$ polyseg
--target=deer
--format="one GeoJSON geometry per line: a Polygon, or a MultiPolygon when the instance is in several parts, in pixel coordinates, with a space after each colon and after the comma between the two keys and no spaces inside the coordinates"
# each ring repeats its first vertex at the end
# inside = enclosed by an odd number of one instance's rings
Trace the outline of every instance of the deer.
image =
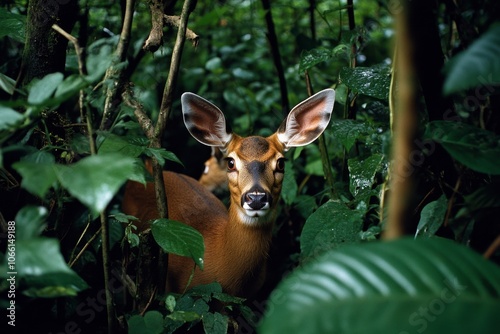
{"type": "MultiPolygon", "coordinates": [[[[192,277],[194,262],[190,258],[169,254],[166,288],[168,292],[184,292],[188,287],[218,282],[226,293],[246,298],[253,296],[265,284],[266,264],[285,171],[285,152],[291,148],[308,145],[319,137],[329,124],[335,100],[335,90],[326,88],[293,107],[274,134],[267,137],[257,136],[243,137],[231,131],[221,110],[215,105],[190,91],[182,94],[181,103],[184,123],[191,136],[200,143],[220,150],[224,156],[230,197],[228,208],[204,186],[191,177],[167,171],[163,172],[167,198],[169,219],[180,221],[198,230],[205,240],[204,270],[196,268],[192,277]]],[[[146,229],[150,220],[158,218],[153,183],[145,185],[129,180],[126,185],[122,205],[123,212],[139,219],[137,226],[139,231],[146,229]]]]}
{"type": "Polygon", "coordinates": [[[210,191],[219,197],[226,193],[228,189],[228,183],[226,169],[227,168],[225,159],[223,154],[221,150],[215,147],[211,147],[211,155],[208,160],[204,161],[204,168],[203,172],[198,181],[210,191]]]}

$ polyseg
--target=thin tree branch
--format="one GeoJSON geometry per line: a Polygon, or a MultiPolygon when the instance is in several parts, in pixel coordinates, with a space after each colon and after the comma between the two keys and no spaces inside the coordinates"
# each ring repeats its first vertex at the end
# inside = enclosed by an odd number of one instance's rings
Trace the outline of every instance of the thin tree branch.
{"type": "Polygon", "coordinates": [[[126,104],[134,109],[134,113],[136,117],[138,122],[146,136],[149,139],[153,138],[154,128],[153,123],[144,110],[143,105],[134,97],[130,85],[124,89],[124,90],[122,95],[123,99],[126,104]]]}
{"type": "MultiPolygon", "coordinates": [[[[180,24],[180,17],[178,16],[174,16],[164,15],[164,19],[166,24],[179,28],[180,24]]],[[[198,46],[199,37],[195,32],[188,28],[186,28],[186,31],[185,38],[191,40],[194,47],[198,46]]]]}
{"type": "Polygon", "coordinates": [[[144,44],[143,49],[147,51],[154,52],[162,45],[163,31],[163,17],[164,13],[163,10],[164,6],[163,4],[163,0],[148,0],[148,2],[151,14],[151,28],[150,33],[144,44]]]}
{"type": "Polygon", "coordinates": [[[116,66],[125,61],[130,41],[131,28],[133,19],[133,15],[135,4],[135,0],[127,0],[125,14],[119,42],[115,51],[114,58],[110,67],[107,71],[103,81],[109,81],[114,84],[107,86],[103,115],[100,126],[100,130],[104,130],[108,128],[115,113],[121,101],[120,96],[122,92],[124,81],[124,76],[125,66],[116,66]]]}
{"type": "MultiPolygon", "coordinates": [[[[152,141],[152,146],[157,148],[161,147],[161,138],[164,132],[172,108],[173,100],[173,94],[179,70],[183,47],[185,42],[185,37],[189,15],[192,8],[192,0],[186,0],[182,9],[180,23],[175,44],[173,50],[170,66],[169,75],[168,75],[164,90],[157,123],[156,124],[152,141]]],[[[168,212],[165,189],[163,179],[163,170],[156,159],[152,159],[153,165],[153,175],[155,179],[155,192],[157,196],[157,204],[160,217],[164,218],[168,218],[168,212]]]]}
{"type": "Polygon", "coordinates": [[[281,98],[282,112],[285,117],[290,110],[289,105],[287,89],[283,66],[281,60],[278,41],[276,34],[274,23],[272,16],[271,6],[269,0],[262,0],[262,5],[265,12],[265,19],[268,31],[267,35],[270,45],[271,52],[274,65],[276,69],[279,82],[281,98]]]}
{"type": "Polygon", "coordinates": [[[500,235],[498,236],[497,236],[493,242],[484,253],[483,256],[484,258],[489,259],[500,246],[500,235]]]}

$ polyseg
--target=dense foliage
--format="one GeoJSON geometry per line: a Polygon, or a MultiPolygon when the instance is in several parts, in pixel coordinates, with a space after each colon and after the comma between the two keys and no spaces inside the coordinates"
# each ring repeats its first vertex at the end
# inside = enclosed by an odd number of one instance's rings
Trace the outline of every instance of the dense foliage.
{"type": "MultiPolygon", "coordinates": [[[[120,91],[113,99],[112,120],[102,123],[109,94],[119,81],[131,92],[154,122],[158,118],[177,31],[171,24],[164,27],[163,45],[152,53],[142,49],[151,25],[148,1],[137,1],[125,59],[116,59],[126,2],[88,0],[70,8],[64,2],[6,1],[0,8],[0,106],[1,250],[5,255],[0,263],[1,308],[7,309],[11,300],[9,238],[15,220],[16,329],[41,332],[105,332],[110,319],[131,333],[181,332],[197,326],[207,333],[252,332],[258,327],[263,333],[390,332],[491,332],[500,303],[500,249],[492,247],[500,235],[500,112],[500,6],[495,0],[471,1],[409,1],[408,20],[415,50],[418,122],[412,155],[406,158],[406,177],[416,180],[404,232],[415,239],[380,242],[387,218],[387,198],[390,194],[393,105],[398,87],[394,79],[394,18],[402,9],[400,1],[337,1],[276,0],[270,5],[277,43],[273,45],[263,1],[196,2],[187,27],[199,37],[196,43],[186,42],[174,91],[172,110],[160,148],[151,144],[129,103],[123,103],[120,91]],[[181,295],[156,294],[154,301],[137,289],[134,267],[141,244],[155,242],[136,233],[132,218],[121,213],[120,202],[126,180],[147,181],[142,159],[155,158],[166,168],[198,178],[211,151],[191,138],[182,123],[179,98],[187,90],[207,98],[222,109],[236,133],[268,135],[276,130],[285,113],[309,94],[328,87],[337,90],[333,119],[319,143],[288,152],[281,202],[270,254],[269,275],[262,292],[252,301],[225,294],[217,283],[195,288],[181,295]],[[27,38],[35,28],[28,13],[29,5],[43,19],[45,13],[75,11],[68,30],[84,50],[82,65],[72,44],[49,28],[50,41],[64,39],[65,62],[39,74],[29,66],[36,59],[27,38]],[[105,286],[112,287],[114,315],[110,315],[105,286]],[[111,276],[104,279],[102,262],[110,262],[111,276]],[[109,238],[109,248],[102,243],[103,221],[109,238]],[[286,89],[278,82],[283,74],[286,89]],[[281,65],[276,66],[276,47],[281,65]]],[[[157,220],[152,229],[153,239],[166,251],[191,257],[202,268],[203,243],[200,234],[175,221],[157,220]]],[[[164,1],[166,15],[180,15],[182,1],[164,1]]],[[[54,60],[41,58],[39,69],[54,60]]]]}

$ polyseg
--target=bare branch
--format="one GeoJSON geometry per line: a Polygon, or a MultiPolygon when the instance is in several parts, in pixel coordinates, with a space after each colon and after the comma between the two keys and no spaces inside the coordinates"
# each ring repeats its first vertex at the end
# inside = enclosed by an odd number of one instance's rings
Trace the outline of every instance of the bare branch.
{"type": "MultiPolygon", "coordinates": [[[[174,16],[164,15],[165,24],[166,24],[179,28],[180,24],[180,17],[178,16],[174,16]]],[[[186,31],[185,38],[191,40],[194,47],[197,47],[199,39],[199,36],[193,31],[186,27],[186,31]]]]}
{"type": "Polygon", "coordinates": [[[155,52],[162,45],[163,31],[163,18],[164,14],[163,9],[163,4],[162,0],[148,0],[149,5],[151,14],[151,28],[150,33],[144,44],[143,49],[146,51],[155,52]]]}
{"type": "Polygon", "coordinates": [[[106,100],[105,100],[103,116],[101,121],[100,130],[104,130],[108,128],[113,115],[115,114],[118,106],[121,102],[120,95],[123,88],[125,66],[116,66],[125,61],[130,41],[130,35],[133,18],[133,14],[135,5],[135,0],[127,0],[125,15],[119,42],[116,50],[112,65],[110,67],[107,71],[103,81],[110,81],[114,83],[108,86],[106,92],[106,100]]]}

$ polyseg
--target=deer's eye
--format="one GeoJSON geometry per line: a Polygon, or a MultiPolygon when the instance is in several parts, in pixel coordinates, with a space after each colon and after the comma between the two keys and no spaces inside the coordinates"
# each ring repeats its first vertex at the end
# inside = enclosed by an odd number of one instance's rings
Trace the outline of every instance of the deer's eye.
{"type": "Polygon", "coordinates": [[[230,171],[236,171],[236,164],[234,159],[232,158],[227,158],[227,170],[230,171]]]}
{"type": "Polygon", "coordinates": [[[285,168],[285,158],[280,158],[277,160],[276,167],[276,171],[280,172],[284,172],[285,168]]]}

